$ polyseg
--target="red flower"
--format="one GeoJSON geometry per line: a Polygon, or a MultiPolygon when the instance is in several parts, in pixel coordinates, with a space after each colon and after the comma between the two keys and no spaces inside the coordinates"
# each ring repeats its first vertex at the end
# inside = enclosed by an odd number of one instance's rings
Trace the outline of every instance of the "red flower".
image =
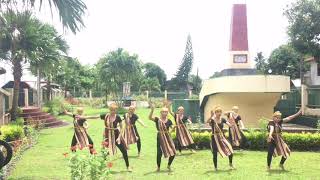
{"type": "Polygon", "coordinates": [[[63,155],[66,159],[68,155],[68,153],[63,153],[63,155]]]}
{"type": "Polygon", "coordinates": [[[112,162],[108,162],[110,163],[106,163],[108,164],[106,165],[109,169],[113,167],[113,163],[112,162]]]}

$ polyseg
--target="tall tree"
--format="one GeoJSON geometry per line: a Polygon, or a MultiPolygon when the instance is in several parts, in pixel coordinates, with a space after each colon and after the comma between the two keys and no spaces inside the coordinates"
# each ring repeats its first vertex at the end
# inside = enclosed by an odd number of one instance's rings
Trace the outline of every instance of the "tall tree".
{"type": "Polygon", "coordinates": [[[191,72],[193,63],[193,59],[194,59],[192,46],[191,37],[192,36],[188,35],[187,40],[184,57],[183,58],[178,70],[176,74],[175,73],[174,81],[181,91],[182,90],[186,90],[187,88],[189,76],[191,72]]]}
{"type": "Polygon", "coordinates": [[[165,90],[165,85],[167,77],[164,70],[159,66],[153,63],[147,63],[143,65],[144,77],[151,78],[152,78],[156,77],[158,80],[161,86],[161,90],[165,90]]]}
{"type": "Polygon", "coordinates": [[[202,86],[202,79],[197,75],[190,75],[189,79],[189,83],[193,86],[193,91],[197,94],[199,94],[202,86]]]}
{"type": "Polygon", "coordinates": [[[50,8],[52,15],[54,9],[57,11],[61,22],[63,26],[69,29],[74,33],[75,33],[81,29],[81,27],[84,27],[83,16],[84,16],[87,9],[86,5],[85,4],[82,0],[0,0],[0,16],[2,16],[2,12],[4,12],[8,10],[16,10],[20,8],[20,12],[22,12],[26,10],[37,9],[42,10],[42,6],[44,5],[50,8]]]}
{"type": "Polygon", "coordinates": [[[284,13],[288,19],[289,23],[288,30],[288,34],[293,46],[296,50],[302,54],[306,54],[314,56],[320,58],[320,8],[319,3],[320,5],[320,0],[298,0],[293,3],[286,9],[284,13]]]}
{"type": "MultiPolygon", "coordinates": [[[[282,75],[286,75],[290,76],[293,80],[300,77],[300,59],[302,58],[301,54],[296,51],[295,50],[292,46],[288,45],[283,45],[273,50],[268,60],[267,70],[271,69],[272,70],[272,74],[282,75]]],[[[303,69],[305,72],[307,69],[306,65],[303,69]]]]}
{"type": "Polygon", "coordinates": [[[122,91],[122,86],[124,82],[130,82],[134,89],[139,87],[140,81],[142,76],[141,63],[138,59],[138,55],[131,55],[126,51],[121,48],[117,48],[119,49],[110,52],[102,57],[97,64],[100,77],[101,84],[105,85],[106,90],[118,98],[120,94],[118,93],[122,91]]]}
{"type": "Polygon", "coordinates": [[[267,70],[267,65],[266,61],[267,59],[263,56],[262,52],[258,52],[257,55],[254,60],[256,62],[255,67],[260,74],[264,74],[266,73],[268,69],[267,70]]]}
{"type": "Polygon", "coordinates": [[[140,88],[140,91],[149,91],[151,93],[153,91],[158,91],[159,93],[160,89],[160,85],[159,80],[155,77],[151,78],[146,78],[142,80],[140,88]]]}
{"type": "Polygon", "coordinates": [[[7,11],[7,12],[3,14],[2,25],[0,29],[0,60],[4,60],[9,62],[12,65],[14,81],[14,87],[12,107],[11,112],[13,121],[16,118],[17,112],[19,93],[19,87],[21,80],[23,69],[23,65],[27,63],[34,64],[38,64],[49,59],[54,59],[53,56],[58,55],[60,50],[59,47],[58,42],[61,43],[57,38],[55,33],[51,27],[47,25],[42,23],[38,20],[33,17],[31,12],[28,11],[22,12],[7,11]]]}

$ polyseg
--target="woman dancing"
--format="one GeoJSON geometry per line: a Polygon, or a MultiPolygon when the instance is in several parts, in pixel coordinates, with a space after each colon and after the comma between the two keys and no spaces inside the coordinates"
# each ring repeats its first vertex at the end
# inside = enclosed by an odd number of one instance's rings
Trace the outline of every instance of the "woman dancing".
{"type": "Polygon", "coordinates": [[[276,157],[277,156],[282,156],[279,166],[283,171],[284,169],[284,164],[286,160],[290,155],[290,150],[288,146],[284,141],[281,134],[282,130],[282,123],[286,123],[299,116],[302,112],[300,109],[296,114],[290,116],[283,119],[281,119],[282,114],[280,113],[282,112],[277,111],[273,114],[273,118],[269,121],[268,126],[268,132],[269,132],[267,140],[268,144],[267,166],[267,170],[270,170],[271,166],[272,156],[276,157]]]}
{"type": "Polygon", "coordinates": [[[161,114],[160,118],[156,117],[153,117],[154,107],[155,106],[151,103],[150,102],[151,111],[149,115],[149,119],[155,122],[157,130],[158,130],[157,137],[157,171],[159,172],[160,171],[161,159],[163,154],[165,158],[169,158],[167,167],[170,172],[171,170],[171,165],[175,157],[176,151],[173,140],[170,136],[169,131],[171,127],[172,129],[172,122],[171,120],[167,118],[168,112],[168,108],[165,107],[161,109],[160,116],[161,114]]]}
{"type": "Polygon", "coordinates": [[[136,143],[137,145],[138,153],[138,157],[140,157],[141,147],[141,138],[139,134],[136,126],[136,122],[139,122],[143,127],[147,127],[145,125],[139,118],[135,113],[135,108],[134,106],[130,106],[129,109],[128,113],[127,113],[124,115],[125,125],[124,139],[127,145],[134,144],[136,143]]]}
{"type": "Polygon", "coordinates": [[[232,109],[232,111],[226,113],[227,118],[230,125],[229,128],[229,136],[228,138],[233,147],[240,147],[244,148],[246,146],[247,142],[246,138],[243,133],[241,129],[245,129],[244,128],[244,125],[239,114],[238,113],[239,108],[236,106],[235,105],[232,109]],[[241,128],[240,127],[241,124],[241,128]]]}
{"type": "Polygon", "coordinates": [[[123,137],[124,129],[122,125],[122,121],[120,117],[117,113],[118,106],[115,104],[111,104],[109,107],[110,113],[101,115],[100,118],[105,121],[104,122],[105,126],[104,135],[103,147],[107,148],[110,155],[115,155],[117,151],[116,150],[116,146],[121,151],[124,160],[128,171],[131,172],[132,170],[129,165],[129,161],[127,151],[127,145],[125,142],[123,137]],[[118,125],[120,127],[120,131],[118,127],[118,125]]]}
{"type": "Polygon", "coordinates": [[[81,150],[86,147],[89,147],[89,150],[91,154],[95,154],[97,153],[93,146],[93,142],[89,135],[88,136],[87,129],[88,127],[86,123],[87,119],[96,119],[99,117],[95,116],[83,116],[84,109],[79,107],[76,111],[78,113],[74,114],[73,113],[66,111],[68,110],[64,110],[64,114],[68,115],[72,117],[73,117],[74,133],[71,143],[71,148],[70,148],[72,152],[76,152],[77,148],[78,148],[81,150]]]}
{"type": "Polygon", "coordinates": [[[174,113],[171,111],[170,104],[168,104],[169,113],[174,117],[176,125],[175,127],[176,131],[177,145],[177,147],[181,155],[182,147],[190,147],[191,152],[194,153],[195,153],[194,141],[193,140],[191,134],[188,129],[186,125],[186,123],[192,124],[191,120],[186,116],[184,114],[184,107],[180,106],[179,108],[178,106],[178,113],[174,113]]]}
{"type": "Polygon", "coordinates": [[[233,165],[233,150],[231,145],[225,137],[223,131],[223,125],[226,124],[230,126],[230,124],[223,118],[222,117],[222,111],[221,107],[217,106],[211,113],[211,118],[207,120],[212,129],[211,144],[212,151],[213,155],[213,161],[215,170],[217,171],[217,154],[219,151],[219,154],[223,157],[229,156],[229,165],[231,169],[235,169],[233,165]]]}

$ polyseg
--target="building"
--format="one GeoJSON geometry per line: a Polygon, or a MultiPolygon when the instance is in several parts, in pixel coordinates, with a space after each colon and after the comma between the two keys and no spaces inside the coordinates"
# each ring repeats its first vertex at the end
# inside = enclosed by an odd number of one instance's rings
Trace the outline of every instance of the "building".
{"type": "Polygon", "coordinates": [[[290,79],[288,76],[270,75],[258,75],[251,62],[248,43],[247,22],[247,11],[246,4],[233,4],[230,38],[229,58],[225,59],[228,62],[226,68],[219,73],[223,76],[204,81],[200,94],[200,112],[203,120],[209,119],[215,106],[221,106],[224,111],[231,110],[232,106],[237,105],[240,109],[240,113],[247,127],[259,127],[259,120],[263,117],[271,117],[274,110],[274,107],[283,93],[290,92],[290,79]]]}
{"type": "Polygon", "coordinates": [[[304,83],[309,86],[320,86],[320,65],[317,59],[313,57],[312,57],[305,59],[305,61],[304,62],[309,64],[310,65],[310,69],[304,74],[304,83]]]}
{"type": "Polygon", "coordinates": [[[1,88],[0,89],[0,125],[3,125],[8,123],[10,119],[8,114],[7,113],[9,109],[9,99],[10,93],[5,90],[1,88]]]}

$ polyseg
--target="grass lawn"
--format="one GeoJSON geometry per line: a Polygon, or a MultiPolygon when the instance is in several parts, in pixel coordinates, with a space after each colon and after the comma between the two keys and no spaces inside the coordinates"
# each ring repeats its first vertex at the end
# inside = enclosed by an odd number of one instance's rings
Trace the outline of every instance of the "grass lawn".
{"type": "MultiPolygon", "coordinates": [[[[203,150],[199,151],[195,154],[190,154],[189,151],[183,151],[183,155],[176,157],[172,166],[173,172],[169,174],[166,170],[167,159],[162,158],[162,170],[159,174],[155,172],[156,166],[156,129],[154,123],[147,119],[149,109],[140,109],[136,112],[148,127],[144,128],[137,124],[142,142],[142,155],[139,159],[135,156],[137,155],[136,145],[131,146],[129,152],[129,160],[134,172],[130,173],[125,171],[126,167],[119,150],[116,156],[111,158],[114,164],[112,169],[113,173],[112,179],[209,179],[299,179],[320,179],[320,152],[293,152],[291,157],[287,160],[286,165],[287,171],[279,171],[278,165],[280,158],[273,159],[273,170],[269,172],[266,171],[266,152],[252,151],[246,151],[236,152],[234,156],[234,163],[237,169],[232,171],[228,171],[228,158],[224,158],[218,157],[218,165],[219,171],[215,172],[213,170],[212,155],[210,150],[203,150]]],[[[71,125],[59,128],[42,130],[38,144],[34,147],[25,152],[22,158],[17,164],[9,179],[30,179],[34,180],[53,179],[70,179],[70,170],[68,166],[68,158],[65,158],[62,154],[69,151],[72,135],[73,137],[73,129],[71,125]]],[[[89,133],[93,140],[99,153],[101,141],[102,141],[103,121],[99,120],[89,120],[89,133]]],[[[102,109],[85,109],[87,115],[97,114],[107,111],[102,109]]],[[[71,117],[62,116],[59,118],[71,122],[71,117]]],[[[76,152],[84,154],[89,152],[86,150],[76,152]]]]}

